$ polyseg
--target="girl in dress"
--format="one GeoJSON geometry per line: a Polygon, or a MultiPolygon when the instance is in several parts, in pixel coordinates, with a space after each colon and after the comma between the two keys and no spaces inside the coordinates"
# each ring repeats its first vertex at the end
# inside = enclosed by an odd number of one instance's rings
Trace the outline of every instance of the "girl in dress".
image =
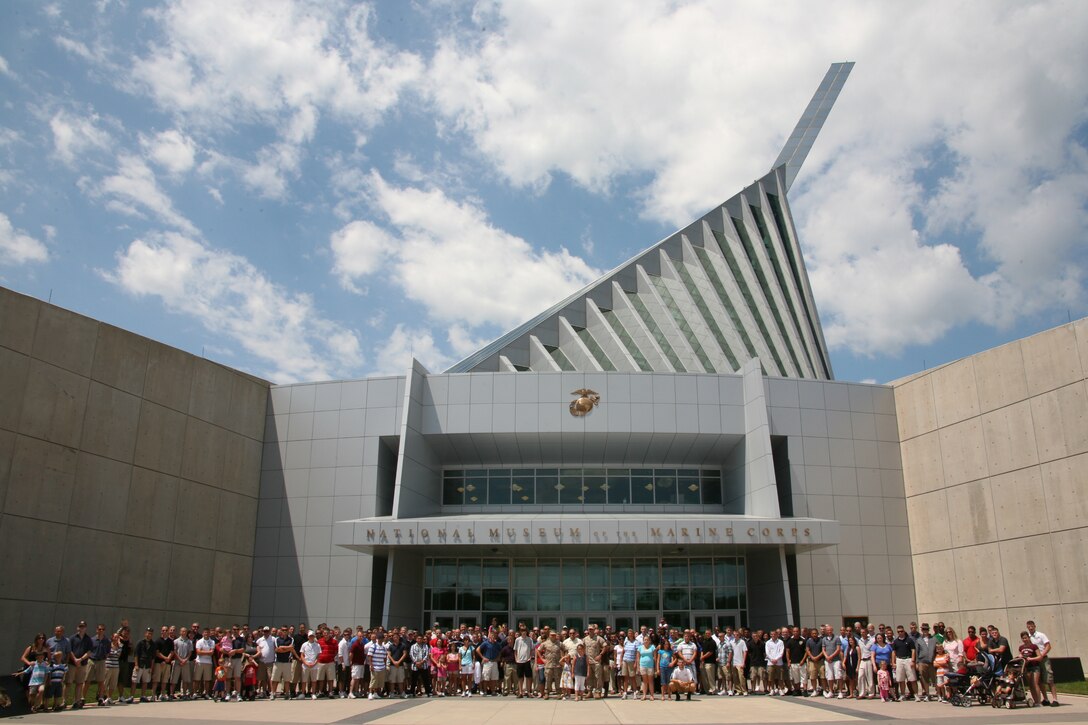
{"type": "Polygon", "coordinates": [[[880,661],[880,669],[877,674],[878,689],[882,702],[888,702],[890,697],[891,679],[888,669],[888,665],[887,661],[880,661]]]}
{"type": "Polygon", "coordinates": [[[562,672],[560,682],[560,687],[563,693],[562,700],[569,700],[574,686],[572,669],[573,657],[569,654],[565,654],[560,658],[560,663],[562,667],[562,672]]]}

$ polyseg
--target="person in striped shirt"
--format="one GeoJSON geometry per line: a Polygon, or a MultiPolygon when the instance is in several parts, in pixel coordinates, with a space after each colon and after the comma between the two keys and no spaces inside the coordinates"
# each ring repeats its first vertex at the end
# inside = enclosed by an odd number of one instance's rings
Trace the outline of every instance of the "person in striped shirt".
{"type": "Polygon", "coordinates": [[[368,698],[372,700],[377,698],[385,687],[388,670],[389,656],[382,631],[377,630],[373,640],[366,647],[367,655],[366,659],[371,671],[370,690],[368,698]]]}

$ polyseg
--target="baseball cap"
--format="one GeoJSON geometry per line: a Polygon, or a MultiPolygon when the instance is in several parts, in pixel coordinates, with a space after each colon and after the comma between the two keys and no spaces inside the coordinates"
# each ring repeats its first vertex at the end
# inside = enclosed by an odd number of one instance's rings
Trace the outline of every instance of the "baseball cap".
{"type": "Polygon", "coordinates": [[[315,632],[313,630],[309,630],[307,636],[315,636],[315,632]]]}

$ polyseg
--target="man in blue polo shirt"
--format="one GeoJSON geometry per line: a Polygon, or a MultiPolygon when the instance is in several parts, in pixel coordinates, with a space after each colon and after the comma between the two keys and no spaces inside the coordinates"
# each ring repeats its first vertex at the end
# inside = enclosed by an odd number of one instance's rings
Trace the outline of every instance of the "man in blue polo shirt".
{"type": "Polygon", "coordinates": [[[498,642],[496,632],[492,629],[485,640],[479,644],[476,650],[481,662],[481,683],[484,696],[494,696],[498,694],[496,690],[499,681],[498,676],[498,660],[503,646],[498,642]]]}

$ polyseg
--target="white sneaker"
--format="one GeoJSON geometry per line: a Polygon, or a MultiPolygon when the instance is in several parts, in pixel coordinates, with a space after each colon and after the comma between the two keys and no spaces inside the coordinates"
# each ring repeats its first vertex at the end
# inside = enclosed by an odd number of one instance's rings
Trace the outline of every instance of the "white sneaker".
{"type": "Polygon", "coordinates": [[[348,699],[357,699],[357,697],[354,692],[353,692],[348,695],[348,699]]]}
{"type": "Polygon", "coordinates": [[[831,697],[831,692],[829,691],[825,691],[823,694],[825,699],[830,699],[831,697]]]}
{"type": "Polygon", "coordinates": [[[369,700],[373,700],[377,698],[376,697],[375,693],[372,692],[368,694],[368,698],[369,700]]]}
{"type": "Polygon", "coordinates": [[[837,696],[837,699],[844,699],[844,696],[842,692],[839,692],[837,696]]]}

